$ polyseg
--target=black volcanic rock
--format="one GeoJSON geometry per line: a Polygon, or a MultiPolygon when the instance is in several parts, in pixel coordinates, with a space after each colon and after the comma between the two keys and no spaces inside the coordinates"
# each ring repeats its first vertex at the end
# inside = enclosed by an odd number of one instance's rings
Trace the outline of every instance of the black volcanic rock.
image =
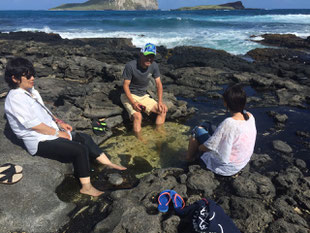
{"type": "MultiPolygon", "coordinates": [[[[288,48],[283,49],[265,48],[249,52],[256,60],[251,63],[221,50],[185,46],[171,49],[159,47],[156,59],[160,65],[164,90],[164,102],[169,103],[168,120],[178,121],[192,113],[193,108],[188,108],[188,103],[211,104],[216,106],[206,113],[195,115],[200,121],[209,116],[224,117],[225,111],[220,100],[224,88],[230,83],[242,83],[253,92],[248,102],[256,118],[258,134],[255,150],[250,163],[235,177],[222,177],[205,170],[196,165],[186,165],[186,169],[176,168],[157,169],[141,179],[138,186],[134,188],[112,191],[109,203],[104,202],[106,195],[87,203],[80,202],[76,205],[62,201],[55,193],[64,178],[64,174],[72,174],[72,165],[30,155],[22,148],[22,144],[12,133],[4,116],[4,101],[8,88],[2,77],[0,84],[0,124],[2,135],[0,142],[1,153],[0,164],[10,162],[24,166],[24,177],[22,181],[11,186],[0,185],[0,232],[136,232],[172,232],[187,233],[191,231],[184,227],[184,220],[176,216],[172,206],[166,214],[159,213],[157,199],[159,192],[165,189],[173,189],[180,194],[188,206],[203,197],[214,199],[234,221],[241,232],[253,233],[304,232],[309,229],[310,209],[309,191],[310,187],[308,156],[297,160],[300,151],[310,150],[308,129],[288,135],[290,139],[295,136],[303,143],[287,141],[294,148],[292,152],[280,142],[280,150],[272,150],[272,143],[263,143],[262,139],[286,141],[280,133],[262,129],[266,121],[273,121],[268,117],[263,117],[255,112],[261,107],[280,113],[283,108],[289,111],[286,126],[281,130],[285,131],[289,128],[295,131],[300,124],[299,119],[306,119],[310,108],[310,84],[307,80],[310,74],[309,65],[305,63],[306,53],[288,48]],[[298,119],[298,107],[303,107],[303,113],[298,119]]],[[[72,124],[76,130],[91,133],[91,118],[105,116],[109,128],[123,123],[129,125],[124,115],[128,116],[122,107],[119,98],[122,88],[122,71],[126,63],[138,55],[139,49],[134,47],[128,39],[105,38],[65,40],[55,35],[40,33],[13,33],[2,36],[0,47],[0,72],[2,76],[8,60],[15,56],[23,56],[32,61],[37,71],[36,85],[49,109],[63,120],[72,124]]],[[[111,130],[104,137],[92,135],[98,144],[113,134],[111,130]]],[[[286,117],[278,115],[277,119],[284,123],[286,117]]],[[[148,91],[154,92],[154,82],[148,91]]],[[[78,188],[73,191],[75,196],[78,192],[78,188]]],[[[164,155],[169,157],[170,149],[164,155]]]]}
{"type": "Polygon", "coordinates": [[[282,47],[291,48],[299,48],[310,49],[310,38],[305,39],[295,36],[297,35],[291,34],[264,34],[260,36],[264,38],[264,40],[259,41],[255,41],[265,45],[269,45],[282,47]]]}
{"type": "Polygon", "coordinates": [[[196,47],[190,46],[183,46],[174,48],[172,54],[169,58],[167,62],[172,65],[179,68],[182,67],[203,67],[207,66],[215,68],[222,68],[220,69],[226,68],[234,70],[241,70],[251,72],[255,72],[255,68],[248,62],[242,59],[232,55],[223,50],[218,50],[207,48],[196,47]]]}
{"type": "Polygon", "coordinates": [[[0,39],[3,40],[16,40],[27,41],[46,42],[57,42],[62,41],[61,35],[52,33],[36,32],[17,32],[1,33],[0,31],[0,39]]]}

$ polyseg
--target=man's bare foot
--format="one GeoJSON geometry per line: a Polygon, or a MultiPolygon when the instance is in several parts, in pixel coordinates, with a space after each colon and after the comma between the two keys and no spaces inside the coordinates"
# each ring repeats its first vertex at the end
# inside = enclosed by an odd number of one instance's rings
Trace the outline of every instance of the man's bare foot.
{"type": "Polygon", "coordinates": [[[88,195],[95,197],[97,197],[103,194],[104,192],[97,190],[96,188],[91,185],[90,186],[88,185],[83,185],[81,189],[80,188],[80,193],[88,195]]]}
{"type": "Polygon", "coordinates": [[[134,132],[135,135],[137,139],[143,143],[143,144],[147,144],[148,142],[142,135],[141,131],[137,132],[134,132]]]}
{"type": "Polygon", "coordinates": [[[167,134],[166,130],[164,126],[164,124],[160,124],[156,125],[156,129],[155,127],[156,132],[157,132],[163,136],[166,136],[167,134]]]}
{"type": "Polygon", "coordinates": [[[126,170],[127,168],[120,165],[114,164],[115,163],[111,163],[107,164],[103,164],[109,167],[110,168],[118,170],[126,170]]]}

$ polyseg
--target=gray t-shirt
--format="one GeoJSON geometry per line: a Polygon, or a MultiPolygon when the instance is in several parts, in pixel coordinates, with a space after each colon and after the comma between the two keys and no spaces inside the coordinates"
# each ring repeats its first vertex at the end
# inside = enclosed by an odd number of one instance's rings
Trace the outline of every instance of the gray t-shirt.
{"type": "Polygon", "coordinates": [[[157,62],[152,62],[152,64],[146,69],[144,69],[138,65],[138,60],[134,60],[127,63],[124,70],[122,75],[125,80],[131,80],[131,82],[129,88],[132,94],[139,96],[142,96],[146,94],[146,91],[151,77],[156,78],[160,77],[160,73],[157,62]]]}

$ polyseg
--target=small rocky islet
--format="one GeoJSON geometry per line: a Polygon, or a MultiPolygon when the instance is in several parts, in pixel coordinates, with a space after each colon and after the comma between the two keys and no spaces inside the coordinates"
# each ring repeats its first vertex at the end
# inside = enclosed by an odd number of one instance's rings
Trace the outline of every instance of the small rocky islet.
{"type": "MultiPolygon", "coordinates": [[[[30,156],[23,148],[22,143],[13,135],[4,116],[4,99],[9,89],[2,78],[0,82],[0,109],[2,117],[0,121],[1,130],[3,134],[0,141],[1,152],[0,163],[12,162],[24,166],[24,177],[22,181],[11,186],[0,185],[0,232],[112,232],[116,233],[129,232],[189,232],[187,219],[180,219],[171,208],[166,214],[158,213],[156,198],[159,192],[166,189],[175,189],[185,200],[187,205],[205,197],[211,198],[220,204],[242,232],[252,233],[257,232],[290,232],[309,233],[310,224],[310,186],[309,167],[310,131],[308,126],[310,97],[310,59],[309,55],[310,37],[304,39],[291,35],[269,35],[258,35],[265,39],[260,42],[274,47],[250,50],[245,56],[235,56],[220,50],[188,46],[183,46],[170,49],[160,46],[155,60],[160,64],[161,76],[164,87],[164,99],[169,106],[168,122],[183,122],[191,116],[202,119],[208,114],[199,116],[199,109],[194,108],[199,101],[206,105],[214,103],[219,105],[223,88],[230,83],[242,83],[254,91],[249,98],[248,107],[256,117],[258,136],[255,152],[249,164],[235,177],[221,177],[202,169],[198,165],[190,164],[183,168],[178,167],[156,168],[140,179],[131,176],[130,172],[100,171],[94,166],[93,176],[94,184],[107,190],[106,195],[98,198],[84,197],[78,193],[76,182],[69,200],[64,197],[74,180],[71,165],[43,158],[30,156]],[[261,129],[262,121],[269,121],[268,127],[261,129]]],[[[10,58],[16,56],[26,57],[33,62],[36,69],[36,85],[47,105],[55,115],[72,124],[76,130],[92,134],[91,127],[91,118],[104,118],[111,129],[105,136],[92,135],[99,145],[125,125],[125,131],[130,131],[130,122],[120,103],[119,96],[122,90],[122,80],[121,76],[125,63],[136,57],[140,49],[133,47],[130,39],[103,38],[91,39],[63,39],[56,34],[25,32],[0,33],[0,75],[3,76],[5,65],[10,58]]],[[[220,105],[214,114],[222,114],[224,108],[220,105]]],[[[152,96],[155,92],[155,86],[151,84],[149,90],[152,96]]],[[[120,160],[125,166],[127,160],[120,160]]]]}

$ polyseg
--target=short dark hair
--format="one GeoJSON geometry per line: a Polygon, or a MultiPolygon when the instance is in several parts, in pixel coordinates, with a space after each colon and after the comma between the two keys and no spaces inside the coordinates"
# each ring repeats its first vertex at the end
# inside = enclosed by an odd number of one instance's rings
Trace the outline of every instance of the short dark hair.
{"type": "Polygon", "coordinates": [[[247,119],[248,121],[249,117],[244,110],[246,103],[247,97],[245,92],[241,84],[235,84],[227,87],[227,88],[223,94],[224,101],[226,102],[228,108],[231,112],[235,113],[239,112],[242,113],[246,121],[247,119]]]}
{"type": "Polygon", "coordinates": [[[5,81],[8,83],[9,87],[14,89],[18,88],[18,85],[12,80],[12,76],[14,76],[16,80],[21,80],[21,77],[28,74],[35,75],[35,70],[32,63],[28,60],[24,58],[18,57],[16,57],[9,61],[6,66],[5,73],[4,78],[5,76],[5,81]]]}

